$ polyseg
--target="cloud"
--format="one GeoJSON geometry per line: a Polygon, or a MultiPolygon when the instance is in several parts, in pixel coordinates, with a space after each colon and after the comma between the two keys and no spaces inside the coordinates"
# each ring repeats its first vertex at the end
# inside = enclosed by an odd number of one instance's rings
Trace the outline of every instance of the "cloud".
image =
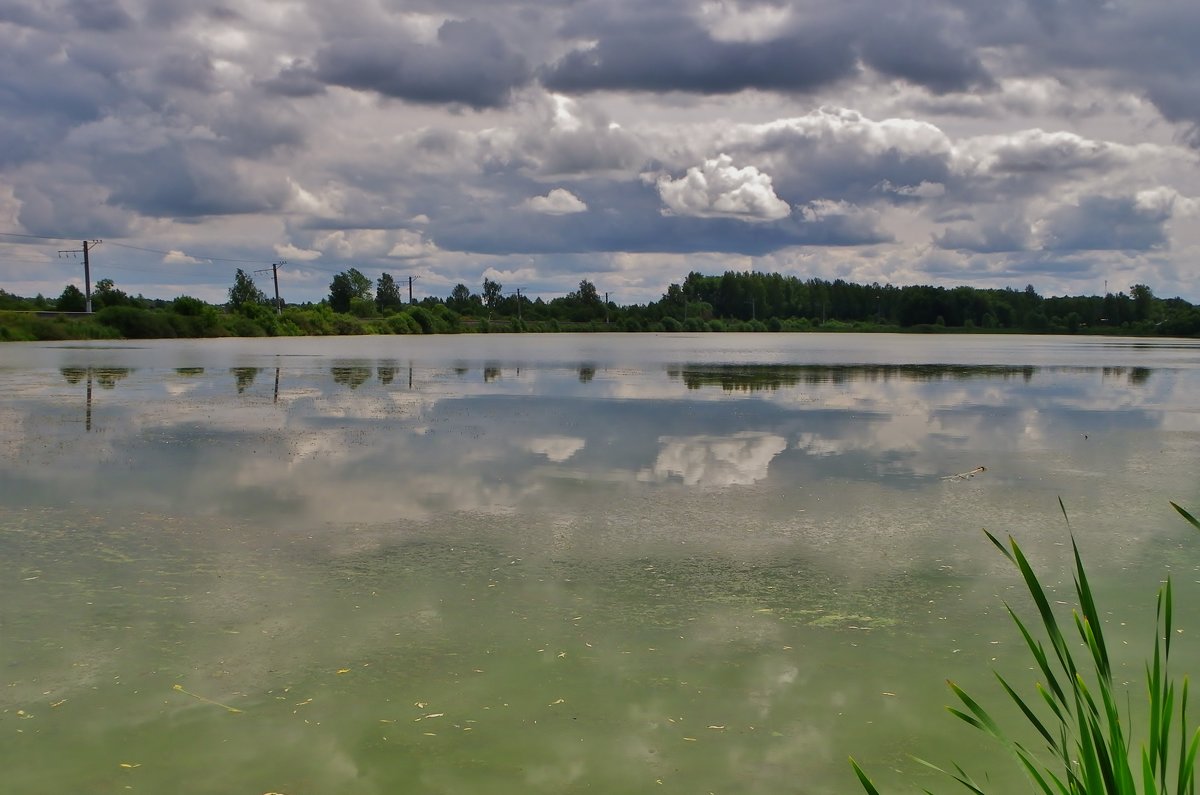
{"type": "Polygon", "coordinates": [[[587,441],[583,438],[562,436],[548,436],[530,439],[526,446],[529,451],[539,455],[543,455],[551,461],[557,463],[562,463],[568,460],[585,447],[587,441]]]}
{"type": "MultiPolygon", "coordinates": [[[[478,109],[501,106],[507,103],[512,92],[530,79],[531,72],[523,57],[511,49],[490,25],[477,20],[449,20],[440,27],[436,42],[429,44],[399,40],[386,36],[370,36],[336,40],[318,52],[313,76],[325,83],[425,104],[459,103],[478,109]]],[[[290,76],[276,78],[284,86],[298,86],[295,68],[289,66],[290,76]]]]}
{"type": "Polygon", "coordinates": [[[163,256],[162,263],[169,264],[197,264],[202,261],[175,249],[163,256]]]}
{"type": "Polygon", "coordinates": [[[310,261],[318,259],[323,255],[320,251],[309,249],[303,249],[289,243],[290,244],[277,244],[273,247],[275,252],[279,257],[291,260],[302,261],[310,261]]]}
{"type": "Polygon", "coordinates": [[[554,188],[545,196],[538,196],[532,197],[524,202],[523,206],[531,211],[551,215],[565,215],[584,212],[588,209],[587,204],[569,191],[562,188],[554,188]]]}
{"type": "Polygon", "coordinates": [[[426,240],[422,232],[414,230],[398,230],[393,233],[395,241],[389,250],[386,256],[390,258],[411,259],[430,256],[438,251],[437,247],[432,241],[426,240]]]}
{"type": "Polygon", "coordinates": [[[737,485],[749,485],[767,479],[770,461],[787,447],[787,441],[778,435],[751,432],[742,432],[726,436],[709,436],[663,437],[659,440],[661,447],[653,467],[639,473],[639,480],[666,481],[676,478],[681,479],[684,485],[727,487],[737,485]]]}
{"type": "Polygon", "coordinates": [[[709,0],[701,3],[694,17],[712,39],[721,42],[744,42],[753,43],[767,41],[779,37],[781,32],[788,29],[793,19],[793,7],[786,5],[745,5],[729,0],[709,0]]]}
{"type": "Polygon", "coordinates": [[[846,29],[814,14],[805,26],[791,28],[786,34],[761,41],[752,40],[763,34],[761,22],[744,22],[736,34],[728,20],[723,28],[703,28],[685,4],[664,3],[651,10],[645,4],[612,4],[600,12],[594,7],[582,6],[564,28],[567,34],[589,42],[573,49],[542,71],[542,83],[552,90],[570,93],[604,90],[681,91],[720,95],[753,88],[789,92],[811,92],[854,74],[858,64],[846,29]]]}
{"type": "MultiPolygon", "coordinates": [[[[530,271],[547,292],[570,291],[584,274],[619,274],[623,300],[651,300],[698,263],[711,272],[735,268],[907,283],[933,279],[996,284],[1008,277],[1069,288],[1084,262],[1121,263],[1161,293],[1196,294],[1190,274],[1200,238],[1188,222],[1200,192],[1194,148],[1200,140],[1200,50],[1193,46],[1200,10],[1173,0],[972,4],[919,0],[894,7],[864,0],[823,3],[799,0],[581,0],[538,3],[387,3],[347,0],[336,7],[313,0],[218,7],[167,0],[0,2],[0,176],[10,231],[74,238],[103,237],[150,248],[256,259],[322,259],[337,269],[353,264],[373,276],[404,258],[419,258],[426,286],[477,281],[485,269],[530,271]]],[[[154,296],[161,290],[223,293],[228,284],[201,284],[204,268],[167,268],[159,257],[128,254],[128,289],[154,296]]],[[[298,299],[324,295],[328,277],[292,273],[298,299]]],[[[70,269],[40,276],[35,289],[57,295],[70,269]]]]}
{"type": "Polygon", "coordinates": [[[772,221],[787,217],[791,211],[790,206],[775,194],[771,178],[753,166],[735,168],[732,158],[721,153],[717,158],[705,160],[703,166],[689,168],[685,176],[677,180],[665,175],[658,177],[656,184],[659,194],[669,211],[677,215],[701,217],[730,217],[750,221],[772,221]]]}
{"type": "Polygon", "coordinates": [[[905,8],[873,17],[860,46],[864,63],[885,75],[902,79],[938,94],[964,91],[974,87],[990,88],[992,79],[962,31],[946,31],[949,23],[932,8],[919,9],[905,8]]]}
{"type": "Polygon", "coordinates": [[[1051,251],[1096,250],[1122,250],[1145,251],[1164,248],[1168,242],[1165,225],[1173,215],[1174,201],[1163,201],[1159,194],[1149,194],[1142,196],[1085,196],[1076,203],[1059,206],[1052,211],[1035,227],[1043,247],[1051,251]]]}

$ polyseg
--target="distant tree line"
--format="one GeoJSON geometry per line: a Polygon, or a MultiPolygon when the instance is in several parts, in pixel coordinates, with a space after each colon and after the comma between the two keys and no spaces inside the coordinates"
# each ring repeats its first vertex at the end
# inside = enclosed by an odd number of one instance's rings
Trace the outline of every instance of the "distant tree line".
{"type": "Polygon", "coordinates": [[[57,298],[21,298],[0,290],[0,339],[122,338],[441,333],[519,331],[872,331],[1086,333],[1181,336],[1200,336],[1200,309],[1182,298],[1158,299],[1147,284],[1134,284],[1128,291],[1096,296],[1041,297],[1033,287],[997,289],[861,284],[767,273],[729,271],[719,276],[691,273],[680,283],[670,285],[658,301],[623,306],[605,299],[591,280],[581,280],[576,290],[550,300],[529,297],[484,277],[478,293],[460,282],[443,298],[430,296],[409,304],[392,274],[384,273],[374,282],[354,267],[333,276],[327,297],[318,302],[275,306],[246,272],[238,268],[223,305],[213,305],[186,295],[168,301],[128,295],[107,278],[95,283],[92,315],[56,315],[83,312],[87,301],[79,288],[69,284],[57,298]]]}

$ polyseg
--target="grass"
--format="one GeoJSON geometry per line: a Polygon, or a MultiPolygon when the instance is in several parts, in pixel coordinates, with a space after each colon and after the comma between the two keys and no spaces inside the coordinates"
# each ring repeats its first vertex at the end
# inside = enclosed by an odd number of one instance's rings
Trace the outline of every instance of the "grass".
{"type": "MultiPolygon", "coordinates": [[[[1005,604],[1041,674],[1033,695],[1023,696],[998,672],[998,683],[1026,720],[1022,735],[1035,736],[1043,747],[1038,753],[1003,729],[986,709],[954,682],[947,682],[959,704],[948,708],[951,714],[1003,744],[1026,775],[1032,792],[1048,795],[1194,795],[1197,786],[1195,766],[1200,734],[1188,717],[1188,677],[1177,682],[1169,672],[1173,614],[1172,588],[1169,577],[1157,596],[1154,650],[1146,665],[1147,726],[1140,732],[1141,742],[1135,752],[1129,707],[1115,686],[1101,621],[1077,546],[1072,538],[1075,589],[1079,607],[1072,612],[1076,642],[1071,644],[1051,607],[1045,590],[1016,541],[1009,537],[1007,546],[988,532],[991,541],[1019,571],[1039,613],[1031,623],[1005,604]]],[[[956,763],[951,771],[918,759],[977,795],[987,795],[987,790],[956,763]]],[[[867,795],[879,795],[867,773],[851,758],[852,768],[867,795]]],[[[1174,502],[1170,505],[1189,523],[1200,531],[1200,520],[1174,502]]]]}

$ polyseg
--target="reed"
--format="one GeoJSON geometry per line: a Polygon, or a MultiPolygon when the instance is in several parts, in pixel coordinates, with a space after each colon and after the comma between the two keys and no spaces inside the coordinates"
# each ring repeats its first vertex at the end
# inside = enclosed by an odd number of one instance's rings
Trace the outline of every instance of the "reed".
{"type": "MultiPolygon", "coordinates": [[[[1032,792],[1050,795],[1193,795],[1196,791],[1195,768],[1200,732],[1188,715],[1188,677],[1178,681],[1169,672],[1173,626],[1173,599],[1170,578],[1157,592],[1154,652],[1146,664],[1146,695],[1149,701],[1148,725],[1137,734],[1142,740],[1134,750],[1130,710],[1114,683],[1109,652],[1085,568],[1073,537],[1074,583],[1078,606],[1071,615],[1076,643],[1067,642],[1069,635],[1053,612],[1045,590],[1016,541],[1009,537],[1007,546],[989,532],[986,536],[1019,571],[1039,614],[1030,622],[1005,605],[1040,673],[1032,695],[1022,696],[1000,673],[995,674],[1007,697],[1013,702],[1044,747],[1036,751],[1002,728],[989,712],[954,682],[948,683],[959,704],[948,708],[951,714],[1003,744],[1026,775],[1032,792]]],[[[916,760],[948,776],[971,793],[987,795],[987,790],[956,763],[950,771],[923,760],[916,760]]],[[[851,758],[853,770],[867,795],[878,795],[878,790],[863,769],[851,758]]],[[[1200,531],[1200,520],[1172,501],[1171,506],[1191,525],[1200,531]]]]}

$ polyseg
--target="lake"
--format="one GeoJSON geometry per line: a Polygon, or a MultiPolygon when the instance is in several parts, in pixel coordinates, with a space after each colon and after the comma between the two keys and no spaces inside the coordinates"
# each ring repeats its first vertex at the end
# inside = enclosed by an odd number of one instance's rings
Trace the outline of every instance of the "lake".
{"type": "Polygon", "coordinates": [[[1200,509],[1200,343],[1186,341],[1014,336],[597,334],[6,344],[0,348],[0,765],[8,792],[343,793],[854,793],[851,754],[889,791],[954,790],[909,755],[989,773],[1000,789],[1020,784],[1004,754],[944,711],[951,677],[991,706],[1004,705],[991,668],[1026,686],[1036,679],[1002,602],[1028,609],[1020,581],[980,531],[1015,535],[1063,604],[1071,601],[1070,538],[1058,501],[1061,497],[1107,618],[1119,676],[1140,700],[1142,660],[1153,639],[1154,591],[1169,572],[1176,583],[1179,673],[1197,671],[1200,540],[1167,503],[1200,509]]]}

